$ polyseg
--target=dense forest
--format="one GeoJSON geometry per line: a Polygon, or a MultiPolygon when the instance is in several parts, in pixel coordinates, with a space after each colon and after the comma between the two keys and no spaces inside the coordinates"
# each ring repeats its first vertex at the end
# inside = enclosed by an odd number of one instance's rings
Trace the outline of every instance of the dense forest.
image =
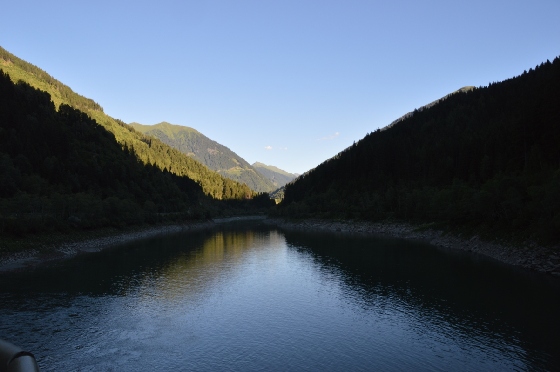
{"type": "Polygon", "coordinates": [[[197,161],[155,138],[138,132],[128,125],[105,114],[100,106],[92,100],[79,95],[37,67],[20,59],[0,47],[0,68],[9,74],[11,80],[15,83],[21,80],[42,91],[49,93],[56,109],[65,104],[82,111],[112,134],[121,146],[130,149],[145,165],[153,165],[161,170],[167,171],[178,176],[186,176],[197,182],[202,188],[205,194],[219,200],[225,199],[234,200],[248,199],[258,194],[248,186],[224,177],[197,161]]]}
{"type": "Polygon", "coordinates": [[[155,125],[144,125],[136,123],[128,124],[137,131],[149,136],[155,137],[164,143],[178,150],[187,155],[191,156],[209,168],[230,179],[244,184],[258,192],[271,192],[277,188],[272,182],[256,170],[245,160],[228,148],[210,139],[193,128],[163,122],[155,125]]]}
{"type": "MultiPolygon", "coordinates": [[[[405,115],[388,126],[371,133],[350,147],[285,186],[284,200],[274,212],[280,216],[358,219],[374,221],[390,219],[468,227],[480,231],[503,232],[547,242],[559,242],[560,236],[560,59],[556,58],[509,80],[478,88],[466,87],[405,115]]],[[[246,185],[221,176],[190,156],[154,137],[144,134],[121,121],[110,117],[92,100],[79,95],[43,71],[0,48],[0,233],[25,234],[29,232],[126,225],[175,219],[198,218],[270,207],[268,194],[259,194],[246,185]]]]}
{"type": "Polygon", "coordinates": [[[14,84],[6,73],[0,70],[0,233],[16,235],[48,231],[64,231],[74,228],[86,229],[107,226],[122,226],[173,220],[198,219],[225,212],[271,205],[267,195],[258,196],[250,200],[217,201],[204,193],[200,184],[185,176],[179,176],[150,164],[145,164],[132,149],[117,143],[115,136],[83,112],[64,104],[57,110],[48,93],[36,89],[23,82],[14,84]]]}
{"type": "Polygon", "coordinates": [[[285,197],[277,213],[282,216],[299,217],[354,218],[376,221],[389,218],[409,221],[442,223],[452,226],[469,226],[478,230],[512,233],[522,237],[557,243],[560,239],[560,116],[560,57],[552,62],[548,61],[514,78],[484,87],[459,91],[421,110],[417,110],[387,128],[370,133],[361,140],[297,179],[285,187],[285,197]]]}

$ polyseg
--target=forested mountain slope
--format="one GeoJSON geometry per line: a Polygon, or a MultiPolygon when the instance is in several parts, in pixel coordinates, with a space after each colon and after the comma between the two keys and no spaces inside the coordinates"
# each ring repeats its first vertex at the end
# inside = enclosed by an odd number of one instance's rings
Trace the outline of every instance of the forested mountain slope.
{"type": "Polygon", "coordinates": [[[459,93],[466,93],[476,88],[473,86],[466,86],[455,91],[425,105],[412,111],[407,113],[399,118],[395,120],[385,127],[384,127],[379,130],[385,130],[404,120],[413,116],[417,112],[431,107],[437,104],[441,101],[446,99],[452,95],[459,93]]]}
{"type": "Polygon", "coordinates": [[[271,192],[276,188],[273,183],[257,171],[246,161],[228,148],[210,139],[194,129],[189,127],[162,122],[154,125],[144,125],[137,123],[129,123],[137,131],[156,138],[187,155],[191,156],[209,168],[219,173],[225,177],[247,185],[252,189],[258,192],[271,192]]]}
{"type": "Polygon", "coordinates": [[[423,110],[418,111],[387,129],[374,132],[286,186],[280,213],[287,216],[340,217],[376,220],[392,218],[424,222],[443,222],[457,226],[471,226],[478,229],[507,231],[556,243],[560,240],[560,125],[560,58],[556,58],[552,63],[548,61],[514,78],[484,87],[456,93],[423,110]]]}
{"type": "Polygon", "coordinates": [[[200,184],[205,194],[217,199],[241,199],[250,198],[256,194],[248,186],[223,177],[192,158],[169,146],[157,139],[143,135],[121,121],[114,119],[103,113],[102,108],[95,102],[73,92],[70,88],[56,80],[39,68],[17,57],[0,47],[0,68],[9,74],[10,78],[15,82],[21,80],[36,88],[49,93],[56,109],[63,103],[82,111],[113,134],[118,143],[124,148],[128,148],[145,164],[152,164],[160,170],[166,170],[175,175],[188,177],[200,184]]]}
{"type": "Polygon", "coordinates": [[[8,75],[0,70],[0,233],[20,235],[36,232],[68,229],[73,227],[90,228],[105,226],[120,226],[173,218],[200,218],[215,201],[204,194],[198,184],[187,177],[179,177],[150,165],[144,165],[129,148],[123,149],[116,141],[114,135],[98,124],[86,114],[65,104],[56,109],[48,93],[40,91],[23,82],[14,84],[8,75]]]}
{"type": "Polygon", "coordinates": [[[276,189],[280,188],[297,177],[297,175],[285,171],[278,168],[274,166],[264,164],[259,162],[255,162],[252,166],[260,173],[273,182],[276,189]]]}

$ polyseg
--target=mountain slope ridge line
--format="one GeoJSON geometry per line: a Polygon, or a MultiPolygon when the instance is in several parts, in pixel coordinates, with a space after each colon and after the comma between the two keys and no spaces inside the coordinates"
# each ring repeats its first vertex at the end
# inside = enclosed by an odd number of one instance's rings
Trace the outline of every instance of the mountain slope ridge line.
{"type": "Polygon", "coordinates": [[[165,144],[157,139],[149,138],[135,130],[122,121],[111,117],[103,112],[101,107],[92,100],[79,95],[44,71],[33,65],[22,60],[0,47],[0,61],[4,61],[1,66],[14,82],[21,80],[40,90],[49,93],[57,109],[63,103],[83,111],[114,135],[116,140],[124,148],[131,149],[144,164],[152,164],[162,170],[166,170],[179,176],[187,176],[200,184],[206,194],[215,199],[238,199],[251,198],[255,193],[251,188],[244,184],[223,177],[196,160],[165,144]]]}
{"type": "Polygon", "coordinates": [[[137,123],[129,123],[133,128],[142,133],[156,138],[186,155],[194,158],[209,168],[230,179],[245,184],[257,192],[270,192],[276,189],[275,185],[266,177],[259,172],[244,159],[227,147],[207,137],[196,129],[190,127],[162,122],[154,125],[145,125],[137,123]]]}

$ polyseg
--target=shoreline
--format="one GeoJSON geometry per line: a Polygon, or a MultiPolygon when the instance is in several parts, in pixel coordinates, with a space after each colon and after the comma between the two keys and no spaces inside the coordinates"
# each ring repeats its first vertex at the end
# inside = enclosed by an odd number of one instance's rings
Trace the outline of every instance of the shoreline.
{"type": "Polygon", "coordinates": [[[95,253],[132,241],[158,236],[190,231],[198,231],[211,229],[221,224],[240,221],[264,220],[267,216],[258,215],[240,216],[218,218],[202,221],[167,224],[158,226],[134,227],[126,231],[93,231],[92,234],[101,232],[101,236],[71,237],[61,237],[52,243],[38,243],[36,248],[25,249],[19,252],[9,253],[0,258],[0,273],[28,270],[46,264],[71,258],[81,254],[95,253]]]}
{"type": "Polygon", "coordinates": [[[8,272],[21,271],[34,268],[49,263],[72,258],[80,254],[95,253],[125,243],[157,236],[189,231],[198,231],[213,228],[216,224],[213,220],[197,222],[146,227],[133,229],[123,232],[108,233],[102,236],[94,237],[79,238],[47,244],[42,245],[36,248],[29,249],[19,252],[12,253],[0,258],[0,273],[8,272]]]}
{"type": "Polygon", "coordinates": [[[267,224],[274,225],[280,228],[291,230],[322,231],[364,234],[423,241],[441,248],[470,252],[488,257],[506,264],[554,276],[560,278],[560,246],[552,247],[546,247],[533,243],[527,243],[520,246],[516,246],[483,240],[477,235],[470,237],[464,238],[459,235],[447,234],[440,230],[428,228],[423,230],[418,226],[406,223],[384,222],[379,223],[348,221],[335,221],[315,219],[310,219],[298,221],[290,221],[272,218],[265,220],[267,224]]]}
{"type": "Polygon", "coordinates": [[[258,220],[268,225],[288,230],[335,232],[372,235],[404,239],[423,241],[441,248],[464,251],[482,255],[506,264],[560,278],[560,246],[546,247],[531,243],[516,246],[484,240],[477,235],[464,238],[460,235],[446,234],[441,230],[429,228],[424,229],[419,226],[406,223],[386,222],[338,221],[315,219],[292,221],[276,218],[268,218],[264,216],[238,216],[236,217],[220,218],[204,221],[157,226],[143,227],[123,232],[117,231],[94,237],[71,238],[10,254],[0,258],[0,273],[28,270],[49,263],[74,257],[78,255],[98,252],[125,243],[161,235],[210,229],[222,224],[238,221],[258,220]]]}

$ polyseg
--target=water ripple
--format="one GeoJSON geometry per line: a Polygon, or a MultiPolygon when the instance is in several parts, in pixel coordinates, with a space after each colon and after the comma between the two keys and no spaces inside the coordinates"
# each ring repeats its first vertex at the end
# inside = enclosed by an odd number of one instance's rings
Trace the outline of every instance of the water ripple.
{"type": "Polygon", "coordinates": [[[71,262],[64,266],[34,273],[28,277],[0,277],[0,336],[34,351],[43,370],[194,370],[198,371],[299,370],[384,370],[444,371],[451,370],[560,370],[557,352],[560,344],[557,318],[560,308],[557,289],[484,261],[449,256],[426,246],[397,241],[299,234],[283,235],[276,231],[251,229],[154,239],[128,247],[71,262]],[[531,298],[531,307],[521,300],[531,298]]]}

